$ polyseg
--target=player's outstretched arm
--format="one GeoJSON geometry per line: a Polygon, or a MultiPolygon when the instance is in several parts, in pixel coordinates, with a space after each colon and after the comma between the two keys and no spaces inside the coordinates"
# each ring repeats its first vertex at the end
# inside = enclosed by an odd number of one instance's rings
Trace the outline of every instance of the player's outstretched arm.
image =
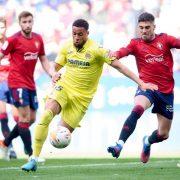
{"type": "Polygon", "coordinates": [[[129,69],[121,63],[120,62],[119,60],[114,60],[111,64],[112,68],[113,67],[126,76],[131,79],[138,84],[141,89],[144,90],[150,89],[151,90],[158,90],[158,89],[157,85],[155,85],[151,83],[144,83],[141,79],[140,80],[136,74],[135,74],[129,69]]]}
{"type": "Polygon", "coordinates": [[[42,66],[46,73],[51,77],[53,76],[53,72],[50,65],[49,61],[45,55],[41,56],[39,58],[42,66]]]}

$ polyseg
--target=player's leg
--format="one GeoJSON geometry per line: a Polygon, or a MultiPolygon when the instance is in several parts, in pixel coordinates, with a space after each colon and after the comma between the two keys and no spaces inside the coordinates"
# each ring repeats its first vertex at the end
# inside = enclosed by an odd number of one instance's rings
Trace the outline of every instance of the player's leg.
{"type": "Polygon", "coordinates": [[[0,116],[1,130],[4,137],[4,138],[8,136],[10,131],[8,124],[8,116],[6,112],[6,103],[0,100],[0,116]]]}
{"type": "Polygon", "coordinates": [[[8,88],[7,83],[8,82],[4,81],[0,83],[0,120],[2,133],[4,137],[7,137],[9,135],[10,131],[8,124],[8,117],[6,109],[6,104],[8,101],[7,96],[8,92],[8,88]]]}
{"type": "Polygon", "coordinates": [[[26,150],[26,155],[27,153],[30,157],[32,154],[32,146],[31,133],[29,128],[30,126],[30,106],[26,106],[24,107],[20,107],[18,108],[19,114],[18,131],[20,136],[22,140],[24,145],[24,149],[26,150]]]}
{"type": "MultiPolygon", "coordinates": [[[[13,117],[13,118],[16,123],[20,120],[19,119],[17,108],[14,107],[16,106],[11,105],[11,110],[13,117]]],[[[9,158],[12,159],[16,159],[17,157],[16,153],[13,147],[13,146],[9,148],[9,158]]],[[[11,103],[10,100],[9,103],[11,103]]],[[[12,132],[11,130],[10,134],[12,132]]]]}
{"type": "Polygon", "coordinates": [[[41,150],[48,133],[48,128],[50,123],[54,117],[56,115],[60,113],[62,108],[63,109],[66,106],[68,97],[65,89],[60,87],[58,89],[56,85],[48,97],[45,104],[45,109],[42,115],[41,116],[40,122],[37,125],[35,129],[35,136],[33,150],[33,157],[39,157],[41,150]]]}
{"type": "Polygon", "coordinates": [[[157,114],[158,124],[158,129],[152,132],[153,133],[149,136],[145,136],[143,139],[143,149],[141,155],[141,161],[144,163],[148,162],[150,156],[150,152],[151,146],[152,144],[162,142],[162,141],[167,139],[169,135],[169,132],[170,130],[173,117],[173,107],[174,95],[172,94],[166,95],[162,94],[164,93],[156,92],[156,101],[154,102],[154,106],[152,110],[152,112],[157,114]]]}
{"type": "Polygon", "coordinates": [[[40,122],[37,125],[35,129],[35,137],[34,141],[33,156],[35,157],[39,157],[41,150],[48,133],[48,129],[50,122],[51,122],[55,115],[59,114],[61,110],[61,106],[60,105],[57,101],[52,99],[48,99],[46,102],[45,107],[45,109],[41,116],[40,122]]]}
{"type": "Polygon", "coordinates": [[[20,136],[23,142],[28,155],[30,156],[32,155],[31,138],[31,134],[29,129],[29,125],[30,117],[29,119],[30,115],[29,117],[30,107],[28,106],[24,106],[26,107],[19,107],[18,109],[19,119],[18,123],[14,126],[13,130],[12,130],[7,138],[5,138],[4,143],[7,147],[12,141],[12,140],[19,136],[20,136]]]}
{"type": "Polygon", "coordinates": [[[138,120],[142,115],[144,111],[150,107],[153,101],[151,93],[151,91],[147,92],[144,92],[139,89],[138,90],[136,94],[134,102],[134,106],[131,113],[127,119],[126,120],[123,126],[120,134],[119,139],[115,146],[111,146],[107,149],[109,153],[111,153],[113,157],[118,158],[125,142],[126,142],[129,137],[134,131],[138,120]]]}
{"type": "Polygon", "coordinates": [[[169,137],[169,133],[171,126],[172,120],[169,119],[159,114],[157,114],[158,122],[158,129],[152,132],[153,133],[149,136],[145,136],[143,139],[143,149],[141,155],[141,160],[143,163],[147,163],[149,159],[150,155],[150,149],[152,144],[161,142],[165,140],[169,137]]]}
{"type": "MultiPolygon", "coordinates": [[[[0,120],[2,133],[5,139],[6,138],[9,136],[10,132],[10,130],[8,124],[8,116],[6,112],[7,112],[6,108],[6,104],[10,102],[9,99],[10,99],[9,96],[9,90],[7,84],[7,82],[5,81],[1,83],[0,88],[0,120]]],[[[6,154],[5,152],[4,155],[7,157],[3,157],[7,159],[12,158],[17,158],[16,154],[13,148],[12,143],[11,143],[8,148],[8,151],[6,151],[5,150],[6,154]],[[8,154],[7,152],[10,151],[9,152],[8,154]]],[[[1,141],[1,143],[5,148],[4,144],[4,141],[1,141]]]]}
{"type": "Polygon", "coordinates": [[[171,127],[172,121],[172,120],[165,117],[160,114],[157,114],[158,124],[158,129],[154,131],[148,139],[149,143],[152,144],[156,143],[161,142],[164,140],[166,140],[169,136],[169,132],[171,127]]]}
{"type": "Polygon", "coordinates": [[[13,101],[13,103],[17,109],[18,113],[19,119],[18,123],[14,126],[13,130],[12,130],[7,138],[5,138],[4,143],[7,147],[12,141],[12,140],[18,136],[20,136],[24,144],[24,145],[28,147],[27,150],[29,155],[33,154],[32,153],[32,147],[31,149],[28,145],[30,141],[31,144],[31,136],[29,128],[30,123],[30,108],[29,103],[30,105],[29,98],[29,93],[28,89],[16,88],[12,88],[14,89],[10,89],[10,93],[13,101]]]}
{"type": "MultiPolygon", "coordinates": [[[[8,125],[8,117],[6,113],[6,103],[2,101],[0,101],[0,116],[1,130],[4,137],[4,138],[8,136],[10,131],[8,125]]],[[[3,141],[0,141],[0,147],[2,151],[2,155],[3,159],[8,160],[9,160],[8,152],[8,148],[5,146],[3,141]]]]}
{"type": "Polygon", "coordinates": [[[16,123],[18,123],[19,119],[18,111],[16,107],[13,105],[11,105],[11,107],[13,118],[16,123]]]}
{"type": "MultiPolygon", "coordinates": [[[[35,122],[36,118],[36,114],[38,107],[38,103],[36,90],[28,90],[28,96],[29,100],[28,98],[29,102],[28,100],[29,106],[30,107],[29,110],[30,114],[29,121],[29,126],[30,126],[35,122]]],[[[30,157],[32,155],[32,142],[30,141],[28,142],[27,140],[27,143],[24,143],[24,151],[26,155],[27,153],[30,157]],[[31,151],[28,150],[30,150],[31,148],[31,151]]]]}
{"type": "Polygon", "coordinates": [[[30,161],[22,166],[22,170],[27,171],[35,171],[37,168],[37,164],[38,158],[40,154],[44,143],[47,137],[48,133],[48,128],[50,123],[54,117],[56,115],[60,113],[61,109],[61,107],[57,101],[52,99],[48,99],[46,100],[45,109],[41,117],[40,121],[35,128],[35,133],[33,149],[33,155],[30,161]]]}

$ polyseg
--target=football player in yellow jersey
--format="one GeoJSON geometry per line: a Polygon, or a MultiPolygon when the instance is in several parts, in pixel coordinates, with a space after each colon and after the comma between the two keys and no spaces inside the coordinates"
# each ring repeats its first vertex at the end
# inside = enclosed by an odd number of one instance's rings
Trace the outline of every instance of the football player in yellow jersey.
{"type": "Polygon", "coordinates": [[[36,127],[35,131],[35,135],[33,152],[33,156],[29,162],[22,166],[22,170],[29,171],[35,171],[37,168],[37,160],[40,154],[43,145],[48,133],[48,127],[53,118],[61,112],[61,118],[60,125],[65,127],[69,129],[72,134],[75,128],[79,126],[79,123],[82,119],[96,91],[100,76],[101,76],[104,63],[107,63],[134,81],[144,90],[149,89],[154,90],[158,87],[152,84],[145,83],[141,80],[132,72],[128,68],[123,65],[117,60],[110,57],[108,51],[100,47],[93,41],[88,38],[89,30],[88,32],[89,25],[87,21],[83,19],[79,19],[73,22],[72,29],[72,34],[73,40],[67,42],[60,51],[55,61],[54,70],[57,73],[62,67],[66,67],[66,72],[60,78],[59,73],[54,74],[53,80],[57,81],[52,92],[48,97],[46,101],[45,108],[40,121],[36,127]]]}

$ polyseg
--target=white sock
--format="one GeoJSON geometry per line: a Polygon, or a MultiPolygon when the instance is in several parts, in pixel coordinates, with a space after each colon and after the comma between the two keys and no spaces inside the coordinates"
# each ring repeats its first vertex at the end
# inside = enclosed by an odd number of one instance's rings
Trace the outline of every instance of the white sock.
{"type": "Polygon", "coordinates": [[[30,160],[33,159],[37,162],[38,162],[38,157],[32,156],[29,158],[30,160]]]}
{"type": "Polygon", "coordinates": [[[121,140],[118,140],[117,143],[117,144],[121,145],[122,148],[124,144],[125,143],[121,140]]]}
{"type": "Polygon", "coordinates": [[[148,136],[147,136],[145,140],[145,144],[148,146],[152,145],[149,143],[148,136]]]}

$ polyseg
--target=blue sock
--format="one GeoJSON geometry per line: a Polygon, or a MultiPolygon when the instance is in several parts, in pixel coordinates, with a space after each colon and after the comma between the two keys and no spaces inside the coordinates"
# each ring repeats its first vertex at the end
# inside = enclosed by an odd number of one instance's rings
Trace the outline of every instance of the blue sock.
{"type": "Polygon", "coordinates": [[[133,109],[130,115],[126,120],[121,131],[119,139],[120,140],[124,141],[122,142],[126,142],[126,141],[129,137],[134,131],[137,123],[137,120],[140,118],[144,111],[144,108],[142,106],[138,105],[136,105],[133,109]]]}
{"type": "Polygon", "coordinates": [[[32,154],[32,147],[31,134],[29,128],[29,123],[26,123],[18,122],[18,131],[21,138],[24,144],[24,147],[27,152],[27,153],[30,157],[32,154]]]}
{"type": "Polygon", "coordinates": [[[16,138],[18,135],[19,137],[18,126],[17,124],[16,124],[13,129],[10,133],[5,139],[4,142],[6,146],[9,146],[11,144],[12,140],[16,138]]]}
{"type": "Polygon", "coordinates": [[[158,134],[158,130],[156,130],[150,135],[152,136],[149,136],[148,140],[150,144],[161,142],[164,140],[168,139],[166,138],[165,138],[162,136],[158,134]]]}

